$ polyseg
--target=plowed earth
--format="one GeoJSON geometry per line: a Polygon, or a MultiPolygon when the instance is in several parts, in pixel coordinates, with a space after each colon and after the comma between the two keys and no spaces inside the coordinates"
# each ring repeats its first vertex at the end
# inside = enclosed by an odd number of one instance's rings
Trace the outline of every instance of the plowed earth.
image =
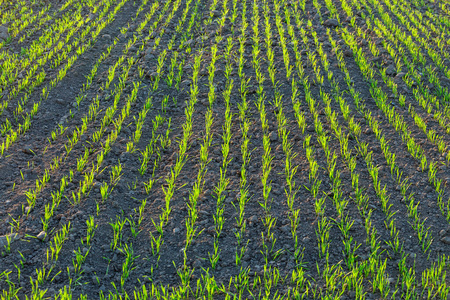
{"type": "MultiPolygon", "coordinates": [[[[10,101],[0,116],[3,127],[10,123],[12,128],[0,137],[3,144],[37,103],[41,103],[28,128],[5,150],[0,160],[0,263],[2,299],[19,298],[55,298],[70,294],[76,299],[136,297],[132,292],[147,289],[150,294],[176,298],[265,298],[311,298],[370,299],[420,296],[446,299],[450,231],[447,201],[450,194],[444,187],[450,179],[446,148],[442,149],[428,136],[431,129],[449,145],[447,103],[425,68],[430,65],[446,93],[450,85],[444,69],[438,67],[418,37],[438,53],[445,68],[449,67],[448,44],[438,45],[437,39],[449,40],[448,5],[436,2],[402,1],[394,12],[387,1],[322,1],[306,1],[304,9],[293,1],[170,1],[129,1],[125,3],[94,39],[90,32],[82,43],[92,42],[54,86],[50,84],[67,61],[54,69],[49,61],[37,69],[46,71],[46,79],[29,94],[23,112],[15,114],[24,91],[12,97],[10,93],[20,79],[2,86],[2,101],[10,101]],[[415,60],[401,39],[396,44],[386,38],[395,31],[385,24],[388,34],[378,29],[385,21],[378,6],[423,55],[423,61],[415,60]],[[376,80],[390,111],[403,120],[404,131],[383,110],[372,88],[376,80]],[[67,183],[44,231],[44,220],[63,178],[67,183]],[[211,112],[210,142],[207,159],[202,161],[201,150],[205,143],[207,111],[211,112]],[[69,152],[67,146],[94,106],[97,110],[69,152]],[[429,109],[418,103],[416,95],[436,96],[440,105],[429,109]],[[370,80],[359,66],[358,53],[364,55],[374,72],[370,80]],[[379,137],[383,136],[395,158],[395,168],[388,163],[379,137]],[[433,288],[423,282],[422,277],[443,266],[433,288]],[[57,260],[49,257],[65,227],[68,231],[63,238],[57,260]],[[442,186],[437,189],[428,169],[433,161],[442,186]],[[420,155],[412,156],[405,131],[421,149],[420,155]],[[343,146],[344,139],[356,165],[351,171],[343,146]],[[408,19],[408,12],[431,32],[429,36],[408,19]],[[243,161],[243,131],[248,133],[247,162],[243,161]],[[295,194],[291,193],[286,174],[294,170],[295,194]],[[159,4],[142,31],[139,27],[155,3],[159,4]],[[141,111],[148,111],[142,118],[141,138],[135,138],[141,111]],[[101,186],[110,184],[110,195],[102,201],[101,186]],[[99,67],[88,88],[84,88],[96,62],[99,67]],[[113,118],[103,127],[103,117],[115,106],[113,118]],[[156,227],[165,210],[169,214],[159,233],[156,227]],[[83,196],[76,197],[91,174],[92,180],[83,196]],[[190,241],[187,224],[193,220],[196,232],[190,241]],[[151,149],[146,169],[141,172],[146,148],[151,149]],[[187,152],[180,156],[180,144],[187,135],[187,152]],[[87,240],[89,219],[95,224],[91,240],[87,240]],[[217,46],[217,59],[211,72],[212,48],[217,46]],[[190,110],[192,130],[186,135],[187,114],[190,110]],[[355,39],[355,49],[343,35],[344,30],[355,39]],[[332,113],[343,135],[338,134],[330,120],[332,113]],[[411,209],[410,194],[416,207],[418,227],[411,209]],[[312,160],[318,163],[317,175],[311,175],[312,160]],[[119,61],[109,85],[109,69],[119,61]],[[425,132],[419,125],[412,111],[426,124],[425,132]],[[113,180],[112,170],[121,165],[120,175],[113,180]],[[174,56],[173,85],[168,81],[174,56]],[[349,116],[344,117],[342,102],[348,104],[349,116]],[[122,225],[116,239],[112,224],[122,225]],[[40,186],[32,205],[29,194],[40,186]],[[293,227],[293,213],[298,212],[298,225],[293,227]],[[289,31],[290,24],[298,44],[297,49],[289,31]],[[162,243],[159,253],[154,248],[158,237],[162,243]],[[77,168],[87,150],[86,165],[77,168]],[[299,115],[304,116],[305,128],[299,127],[299,115]],[[219,198],[217,192],[221,182],[226,184],[219,198]],[[211,263],[217,246],[218,264],[211,263]],[[127,72],[121,90],[119,76],[127,72]],[[52,131],[65,130],[53,140],[52,131]],[[223,147],[228,143],[230,152],[224,157],[223,147]],[[421,168],[421,157],[427,157],[426,167],[421,168]],[[357,105],[351,89],[364,105],[357,105]],[[173,177],[173,195],[167,197],[173,177]],[[50,91],[41,102],[44,87],[50,91]],[[226,143],[227,125],[232,135],[226,143]],[[287,143],[291,150],[287,168],[287,143]],[[244,97],[249,108],[241,109],[244,97]],[[97,155],[105,153],[99,166],[97,155]],[[320,183],[316,195],[312,184],[320,183]],[[258,33],[253,29],[258,15],[258,33]],[[356,185],[352,173],[360,175],[356,185]],[[242,191],[249,191],[243,203],[242,191]],[[210,104],[211,87],[215,98],[210,104]],[[292,206],[286,199],[293,194],[292,206]],[[381,133],[374,132],[375,121],[381,133]],[[352,16],[343,8],[349,5],[352,16]],[[353,131],[351,121],[360,129],[353,131]],[[372,46],[380,51],[375,57],[372,46]],[[42,184],[46,172],[50,178],[42,184]],[[190,200],[199,191],[195,203],[190,200]],[[413,76],[420,73],[420,83],[413,76]],[[94,138],[101,127],[101,137],[94,138]]],[[[0,48],[0,52],[20,55],[44,34],[45,29],[73,8],[73,3],[60,12],[63,2],[55,2],[46,14],[52,18],[39,28],[36,20],[0,48]],[[18,40],[34,28],[22,42],[18,40]]],[[[59,37],[67,45],[105,8],[96,11],[84,0],[81,16],[93,16],[71,38],[59,37]]],[[[1,12],[17,9],[12,5],[1,3],[1,12]]],[[[43,6],[29,3],[37,13],[43,6]]],[[[17,67],[21,79],[28,72],[17,67]]],[[[120,1],[112,1],[110,13],[120,1]]],[[[2,25],[12,27],[13,20],[2,25]]]]}

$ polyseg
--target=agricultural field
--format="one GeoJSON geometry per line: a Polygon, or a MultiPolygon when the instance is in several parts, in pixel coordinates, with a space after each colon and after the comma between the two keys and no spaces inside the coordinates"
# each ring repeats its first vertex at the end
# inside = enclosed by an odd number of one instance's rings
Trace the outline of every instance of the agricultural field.
{"type": "Polygon", "coordinates": [[[0,0],[0,299],[398,299],[450,299],[450,239],[450,163],[450,2],[435,0],[0,0]]]}

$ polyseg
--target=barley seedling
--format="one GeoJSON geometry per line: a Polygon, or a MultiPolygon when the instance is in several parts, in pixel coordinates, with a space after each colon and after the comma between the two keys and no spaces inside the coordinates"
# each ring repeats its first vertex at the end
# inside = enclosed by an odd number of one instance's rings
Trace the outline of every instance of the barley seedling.
{"type": "Polygon", "coordinates": [[[110,249],[114,250],[121,247],[122,246],[123,228],[126,222],[126,219],[122,219],[121,217],[116,217],[116,221],[113,223],[109,223],[111,226],[113,230],[113,240],[112,240],[110,245],[110,249]]]}

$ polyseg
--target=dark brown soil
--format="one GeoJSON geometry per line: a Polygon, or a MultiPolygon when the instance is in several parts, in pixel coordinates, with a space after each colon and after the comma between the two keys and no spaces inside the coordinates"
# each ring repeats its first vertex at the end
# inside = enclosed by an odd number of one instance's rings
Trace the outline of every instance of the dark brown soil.
{"type": "MultiPolygon", "coordinates": [[[[136,260],[123,289],[132,298],[133,291],[145,285],[181,287],[179,271],[183,269],[189,194],[192,190],[200,165],[200,153],[205,131],[205,116],[208,106],[208,67],[216,33],[225,38],[218,43],[218,55],[224,55],[228,37],[234,40],[233,54],[238,57],[240,29],[242,25],[242,2],[237,0],[237,18],[233,25],[228,17],[220,32],[218,21],[222,13],[222,0],[211,15],[212,23],[205,25],[204,21],[209,18],[212,1],[193,0],[186,19],[182,21],[186,1],[182,1],[169,23],[163,24],[172,10],[172,6],[164,13],[155,30],[147,39],[149,29],[163,8],[164,0],[140,36],[136,31],[154,2],[150,0],[134,20],[142,1],[127,1],[110,24],[106,26],[41,103],[28,131],[20,136],[0,159],[0,245],[12,231],[18,234],[9,251],[4,250],[0,260],[0,286],[7,295],[9,287],[7,277],[19,289],[17,299],[29,298],[38,277],[35,270],[48,269],[47,254],[58,232],[70,223],[70,231],[50,275],[39,287],[49,298],[70,285],[74,299],[83,295],[90,299],[98,298],[100,293],[122,294],[120,284],[125,255],[119,250],[112,251],[113,231],[110,223],[127,218],[137,221],[142,200],[146,202],[139,234],[133,238],[129,222],[123,226],[122,246],[132,246],[136,260]],[[122,66],[118,67],[109,90],[103,90],[110,67],[116,64],[135,34],[137,39],[125,55],[124,66],[132,56],[137,60],[131,68],[114,118],[118,118],[135,83],[142,81],[136,98],[117,138],[104,158],[101,171],[95,174],[92,190],[79,204],[72,205],[72,192],[77,193],[85,175],[90,173],[107,137],[115,128],[111,122],[100,141],[92,141],[92,134],[100,128],[103,116],[114,100],[109,96],[119,82],[122,66]],[[193,126],[186,162],[176,180],[168,224],[164,227],[163,241],[159,260],[152,254],[151,233],[158,236],[153,221],[157,222],[165,205],[164,189],[175,164],[186,118],[185,109],[190,98],[194,59],[199,50],[203,50],[198,85],[198,102],[194,105],[193,126]],[[167,51],[163,72],[167,76],[173,52],[178,49],[180,53],[178,64],[184,59],[179,89],[169,87],[162,77],[158,89],[152,90],[160,52],[167,51]],[[143,152],[152,138],[153,122],[159,114],[166,119],[154,134],[165,135],[170,117],[170,146],[152,155],[148,169],[142,176],[139,171],[143,152]],[[68,184],[58,208],[51,219],[44,239],[39,239],[46,205],[52,203],[52,194],[59,189],[61,178],[70,174],[74,170],[73,180],[68,184]],[[98,96],[99,102],[98,116],[89,123],[83,135],[68,155],[65,146],[98,96]],[[96,206],[101,201],[100,186],[109,181],[111,166],[122,165],[122,175],[107,201],[96,206]],[[127,152],[127,143],[133,139],[139,113],[151,96],[153,105],[146,116],[135,152],[127,152]],[[51,177],[37,197],[36,204],[28,214],[27,192],[33,189],[48,169],[51,177]],[[89,89],[83,92],[83,86],[93,67],[114,40],[118,42],[101,63],[89,89]],[[74,253],[78,250],[87,254],[80,277],[74,276],[74,253]],[[92,243],[86,246],[86,222],[92,216],[97,227],[92,243]],[[77,160],[86,150],[90,153],[86,167],[77,173],[77,160]],[[60,125],[67,129],[50,144],[52,133],[60,125]],[[64,157],[56,170],[50,170],[55,157],[64,157]],[[153,188],[147,194],[144,183],[156,178],[153,188]],[[80,90],[85,96],[78,108],[75,102],[80,90]],[[165,96],[170,98],[167,110],[160,110],[165,96]],[[178,33],[175,28],[181,20],[183,29],[178,33]],[[174,46],[168,50],[169,41],[174,36],[174,46]],[[10,225],[20,221],[17,230],[10,225]],[[152,177],[154,161],[158,162],[152,177]],[[188,33],[190,20],[194,24],[188,33]],[[139,69],[145,70],[140,78],[139,69]]],[[[215,74],[216,100],[213,106],[213,137],[203,189],[197,205],[199,216],[196,222],[199,234],[186,252],[186,265],[193,271],[190,284],[193,299],[198,280],[208,273],[231,294],[236,289],[228,283],[244,268],[249,269],[250,286],[258,278],[264,283],[265,267],[277,270],[282,279],[270,294],[290,298],[292,272],[297,267],[293,257],[294,248],[286,200],[285,156],[281,138],[277,137],[277,110],[273,103],[274,89],[268,74],[268,63],[264,39],[265,27],[262,1],[259,10],[261,70],[265,77],[264,88],[273,162],[270,174],[272,207],[270,215],[276,219],[274,251],[281,250],[282,255],[266,263],[263,256],[264,211],[259,203],[263,200],[262,174],[263,134],[259,112],[256,106],[258,84],[252,63],[253,1],[247,1],[247,40],[244,54],[246,61],[243,71],[249,79],[248,110],[251,159],[247,171],[250,200],[245,207],[246,230],[243,239],[248,246],[241,265],[236,265],[237,233],[236,218],[242,160],[241,147],[242,140],[238,106],[241,102],[237,60],[232,62],[231,78],[234,82],[230,103],[233,116],[230,160],[227,171],[228,184],[224,207],[224,229],[219,238],[220,260],[213,270],[208,255],[214,251],[216,200],[214,191],[220,179],[222,134],[225,117],[225,104],[222,92],[226,87],[226,60],[222,57],[217,61],[215,74]]],[[[293,208],[300,209],[300,222],[297,237],[304,254],[302,264],[311,289],[306,298],[326,296],[326,281],[317,273],[328,265],[342,265],[343,275],[349,272],[345,259],[342,232],[336,224],[338,217],[332,198],[332,183],[329,178],[326,156],[317,139],[313,117],[305,101],[304,89],[299,81],[299,96],[307,126],[304,134],[299,130],[291,100],[291,80],[287,80],[280,37],[276,24],[273,4],[269,1],[273,46],[279,93],[283,94],[283,111],[287,120],[290,141],[296,154],[292,164],[298,167],[295,181],[299,188],[293,208]],[[319,167],[320,197],[327,194],[325,214],[331,221],[328,262],[318,255],[317,231],[319,218],[314,209],[315,200],[309,191],[309,166],[304,145],[306,135],[310,135],[319,167]]],[[[379,177],[389,196],[408,268],[415,268],[417,298],[422,292],[420,275],[450,251],[450,225],[437,206],[437,195],[425,172],[419,171],[420,163],[411,156],[400,135],[377,106],[350,49],[333,29],[331,35],[341,46],[354,87],[376,119],[396,158],[396,164],[411,184],[410,190],[420,202],[418,210],[433,239],[430,249],[423,252],[398,184],[391,174],[378,140],[348,92],[341,95],[350,106],[352,118],[362,127],[358,143],[367,143],[374,164],[379,167],[379,177]]],[[[362,217],[355,202],[350,172],[342,156],[339,141],[333,133],[325,113],[319,89],[332,95],[332,87],[322,66],[323,86],[311,84],[311,93],[316,102],[320,120],[331,138],[328,143],[337,156],[336,170],[340,170],[342,196],[350,200],[345,211],[354,222],[350,233],[355,243],[358,262],[368,261],[371,253],[362,217]]],[[[382,261],[387,260],[386,274],[391,282],[389,298],[397,288],[397,298],[403,293],[398,263],[402,256],[393,252],[387,243],[391,239],[382,208],[364,159],[357,151],[358,141],[350,139],[349,146],[357,157],[355,172],[360,173],[359,182],[369,197],[373,227],[377,229],[382,261]]],[[[398,100],[377,73],[375,78],[406,123],[415,141],[421,145],[428,160],[440,163],[437,177],[447,183],[450,179],[448,161],[415,123],[407,109],[398,105],[398,100]]],[[[343,91],[349,90],[344,75],[337,63],[336,53],[329,42],[324,21],[332,18],[324,1],[320,1],[322,20],[312,2],[307,1],[305,12],[299,11],[300,19],[311,22],[328,57],[333,78],[343,91]]],[[[448,146],[449,134],[415,101],[412,88],[396,76],[399,90],[427,123],[427,130],[434,129],[448,146]]],[[[386,67],[395,62],[372,29],[368,29],[360,12],[355,6],[356,23],[381,50],[379,67],[386,67]]],[[[42,93],[66,62],[53,70],[48,62],[41,68],[47,72],[46,80],[30,94],[23,115],[30,111],[42,93]]],[[[18,45],[19,35],[1,49],[11,54],[26,48],[44,32],[45,25],[18,45]]],[[[22,115],[15,121],[14,114],[23,93],[11,100],[1,116],[2,125],[9,119],[14,131],[22,121],[22,115]]],[[[316,78],[297,27],[300,56],[310,83],[316,78]]],[[[372,289],[372,276],[363,280],[365,299],[378,299],[382,295],[372,289]]],[[[340,29],[346,28],[357,37],[339,1],[334,1],[341,20],[340,29]]],[[[331,107],[345,132],[349,132],[338,103],[332,100],[331,107]]],[[[55,5],[48,13],[57,20],[63,13],[56,11],[65,1],[41,1],[55,5]]],[[[346,289],[340,298],[355,299],[354,289],[346,289]]],[[[435,15],[442,13],[438,5],[425,2],[435,15]]],[[[373,58],[367,43],[360,43],[367,58],[373,58]]],[[[443,87],[450,88],[444,73],[438,70],[443,87]]],[[[290,63],[295,65],[295,54],[289,44],[290,63]]],[[[397,17],[383,4],[393,21],[400,24],[397,17]]],[[[429,65],[435,65],[425,50],[421,49],[429,65]]],[[[312,36],[308,33],[310,49],[316,49],[312,36]]],[[[4,90],[2,99],[6,99],[13,83],[4,90]]],[[[82,9],[82,16],[93,12],[91,8],[82,9]]],[[[224,292],[218,292],[213,298],[225,298],[224,292]]],[[[286,0],[286,10],[293,10],[293,5],[286,0]]],[[[442,24],[447,38],[449,26],[442,24]]],[[[253,298],[247,290],[242,298],[253,298]]],[[[283,35],[291,42],[286,27],[283,35]]],[[[450,196],[448,190],[443,197],[445,202],[450,196]]],[[[411,3],[411,9],[424,10],[411,3]]],[[[382,19],[374,9],[373,17],[382,19]]],[[[445,112],[447,106],[444,102],[440,110],[445,112]]],[[[230,17],[233,1],[229,0],[230,17]]],[[[345,285],[342,277],[335,280],[345,285]]],[[[321,57],[315,52],[319,66],[321,57]]],[[[300,79],[294,71],[293,80],[300,79]]]]}

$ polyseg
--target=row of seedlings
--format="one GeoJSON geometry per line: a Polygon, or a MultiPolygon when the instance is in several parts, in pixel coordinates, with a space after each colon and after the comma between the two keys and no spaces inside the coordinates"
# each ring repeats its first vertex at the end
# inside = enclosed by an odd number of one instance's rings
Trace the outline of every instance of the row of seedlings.
{"type": "MultiPolygon", "coordinates": [[[[416,204],[412,193],[407,197],[406,192],[410,185],[407,180],[402,179],[400,170],[395,164],[395,154],[390,152],[388,144],[378,128],[378,123],[371,116],[367,110],[364,113],[381,144],[382,149],[386,159],[387,163],[390,167],[393,178],[397,175],[396,181],[401,187],[402,195],[406,198],[408,198],[409,203],[407,207],[409,217],[414,219],[413,229],[417,231],[416,232],[422,245],[423,252],[429,251],[429,247],[431,243],[432,238],[429,233],[429,229],[424,227],[424,220],[421,220],[417,211],[418,202],[416,204]]],[[[414,283],[415,277],[414,273],[411,273],[412,269],[407,271],[405,261],[406,256],[402,253],[402,259],[399,264],[399,270],[402,275],[402,286],[407,287],[406,294],[408,297],[415,293],[414,289],[415,287],[414,283]]],[[[355,99],[358,108],[365,106],[360,103],[360,99],[351,86],[348,72],[343,61],[343,56],[341,52],[338,56],[340,66],[346,73],[347,83],[349,84],[350,90],[355,99]]],[[[367,153],[366,146],[360,146],[361,152],[367,153]]],[[[332,40],[330,35],[330,40],[333,46],[336,46],[336,42],[332,40]]],[[[395,246],[393,251],[398,250],[398,246],[395,246]]]]}
{"type": "MultiPolygon", "coordinates": [[[[326,106],[325,112],[333,130],[340,142],[342,155],[346,160],[346,164],[351,171],[352,177],[352,184],[357,196],[357,204],[360,212],[366,220],[366,225],[367,237],[370,236],[371,221],[370,220],[371,212],[367,213],[367,196],[362,195],[358,185],[359,174],[353,172],[355,167],[356,159],[352,158],[348,149],[348,137],[344,135],[337,122],[336,113],[331,113],[330,100],[329,95],[321,91],[320,95],[326,106]]],[[[358,297],[362,297],[363,288],[360,281],[363,277],[360,274],[365,267],[364,263],[360,265],[355,264],[355,250],[359,247],[356,243],[351,251],[352,239],[348,235],[348,231],[343,230],[343,242],[345,246],[346,254],[346,261],[348,268],[354,272],[354,277],[349,277],[346,279],[355,282],[353,286],[356,290],[358,297]]],[[[328,71],[328,63],[321,47],[318,43],[316,34],[312,31],[319,54],[324,62],[323,65],[328,74],[328,78],[333,84],[332,75],[328,71]]],[[[347,206],[347,201],[334,201],[337,209],[340,211],[347,206]]],[[[340,102],[341,109],[344,115],[344,119],[348,119],[348,106],[340,102]]],[[[359,125],[355,125],[351,120],[349,127],[355,135],[359,132],[359,125]]],[[[382,289],[384,294],[389,293],[389,289],[386,289],[386,280],[380,280],[380,289],[382,289]]],[[[375,260],[371,256],[370,266],[373,270],[377,268],[379,258],[375,260]]],[[[377,278],[385,278],[383,267],[385,261],[378,270],[377,278]]],[[[372,238],[372,242],[375,242],[372,255],[377,256],[376,252],[378,251],[379,247],[375,241],[377,240],[372,238]]],[[[311,64],[316,66],[314,55],[310,55],[311,64]]],[[[316,80],[322,81],[318,71],[316,80]]],[[[353,226],[353,222],[346,222],[347,226],[353,226]]],[[[306,45],[307,43],[307,37],[302,35],[306,45]]],[[[340,223],[340,226],[341,230],[347,228],[340,223]]],[[[374,279],[374,290],[377,289],[374,279]]],[[[370,244],[367,238],[365,243],[370,244]]],[[[331,165],[335,167],[335,162],[331,165]]],[[[376,232],[371,237],[375,236],[376,232]]],[[[349,284],[350,288],[353,285],[349,284]]],[[[377,230],[374,228],[371,230],[377,230]]],[[[334,161],[334,159],[329,160],[334,161]]]]}
{"type": "MultiPolygon", "coordinates": [[[[89,189],[90,189],[89,182],[91,182],[92,184],[93,172],[92,170],[89,174],[90,175],[85,176],[85,180],[83,182],[83,186],[80,182],[80,191],[82,192],[73,193],[74,203],[77,202],[77,199],[80,199],[83,192],[84,190],[84,194],[88,193],[89,189]]],[[[74,140],[71,146],[68,147],[70,147],[77,143],[78,142],[78,138],[83,134],[83,131],[86,130],[88,121],[87,122],[88,118],[87,115],[83,120],[83,126],[81,127],[81,131],[78,131],[74,132],[75,135],[80,134],[77,138],[74,138],[74,140]]],[[[67,179],[67,176],[65,176],[61,181],[61,187],[60,191],[55,194],[55,196],[56,200],[60,200],[62,191],[63,193],[64,187],[68,184],[66,183],[67,179]]],[[[108,122],[107,120],[111,121],[110,113],[109,116],[105,116],[105,117],[102,123],[103,125],[98,134],[93,134],[99,137],[100,138],[101,134],[100,132],[103,131],[106,126],[108,122]]],[[[90,109],[89,114],[89,121],[92,121],[93,117],[94,119],[96,115],[97,114],[90,109]]],[[[124,72],[125,78],[124,76],[120,82],[125,83],[129,68],[126,68],[126,71],[124,68],[125,74],[124,72]]],[[[119,88],[118,90],[116,86],[116,90],[120,95],[120,90],[123,90],[123,84],[119,84],[119,88]]],[[[100,162],[101,163],[103,155],[100,154],[97,158],[98,158],[98,163],[100,162]]],[[[95,107],[94,105],[94,110],[98,109],[98,97],[97,98],[97,104],[95,107]]],[[[107,139],[110,141],[110,143],[107,140],[105,144],[107,146],[111,143],[111,139],[107,139]]],[[[73,179],[73,171],[70,172],[71,175],[69,179],[70,182],[72,177],[73,179]]],[[[115,98],[117,101],[121,97],[116,94],[115,98]]],[[[45,218],[45,222],[43,219],[44,225],[48,222],[47,218],[45,218]]],[[[39,186],[37,191],[33,191],[33,193],[39,193],[39,186]]],[[[133,63],[133,60],[129,60],[129,63],[133,63]]],[[[29,193],[31,197],[32,196],[32,192],[30,191],[29,193]]],[[[120,120],[115,124],[119,125],[120,121],[120,120]]],[[[131,100],[133,99],[133,96],[128,99],[131,100]]],[[[81,157],[78,161],[79,166],[81,157]]],[[[48,211],[46,208],[46,215],[48,215],[47,211],[48,211]]],[[[134,94],[134,100],[136,92],[132,94],[134,94]]],[[[117,178],[119,176],[115,175],[117,176],[112,176],[117,178]]],[[[31,209],[27,209],[28,213],[31,209]]],[[[126,110],[122,111],[126,113],[126,110]]],[[[32,198],[28,200],[33,200],[32,198]]],[[[129,104],[128,107],[130,107],[129,104]]],[[[136,90],[136,85],[135,88],[136,90]]]]}
{"type": "MultiPolygon", "coordinates": [[[[29,130],[31,125],[31,121],[36,114],[42,101],[47,99],[50,91],[66,76],[67,72],[76,61],[91,45],[92,40],[87,41],[89,42],[79,45],[74,54],[68,59],[68,63],[61,69],[59,71],[56,78],[52,79],[48,86],[44,87],[42,90],[42,94],[39,99],[39,101],[34,103],[32,109],[23,116],[23,122],[19,123],[16,129],[11,129],[4,139],[0,147],[0,154],[3,156],[8,149],[16,142],[19,137],[29,130]]],[[[92,34],[92,39],[96,38],[104,28],[114,20],[114,17],[126,1],[123,0],[110,13],[104,22],[100,23],[96,29],[92,34]]],[[[42,83],[46,74],[41,72],[37,81],[36,81],[31,85],[34,85],[42,83]]],[[[90,30],[83,32],[86,34],[90,30]]],[[[24,98],[29,96],[25,95],[24,98]]],[[[91,29],[89,27],[85,29],[91,29]]]]}
{"type": "Polygon", "coordinates": [[[235,263],[240,273],[234,277],[234,286],[239,299],[244,298],[244,293],[249,287],[249,277],[250,267],[243,265],[243,259],[247,252],[249,240],[245,240],[247,228],[247,221],[245,217],[245,210],[246,204],[250,201],[249,180],[247,170],[251,160],[251,150],[249,149],[250,139],[249,135],[251,123],[248,114],[249,104],[247,96],[250,78],[247,78],[243,70],[246,60],[244,59],[246,39],[247,40],[246,32],[249,24],[248,24],[246,15],[247,11],[247,2],[243,0],[242,5],[240,36],[238,37],[239,43],[238,74],[240,79],[240,93],[241,103],[238,104],[241,136],[241,162],[240,172],[239,191],[236,198],[236,203],[232,202],[237,214],[235,218],[237,229],[235,233],[236,238],[235,263]]]}
{"type": "MultiPolygon", "coordinates": [[[[442,198],[445,192],[442,179],[438,179],[436,176],[437,170],[437,163],[429,158],[427,158],[421,146],[416,143],[409,130],[406,123],[401,118],[399,114],[395,111],[395,107],[390,108],[386,102],[387,98],[386,94],[378,87],[374,85],[371,91],[379,101],[377,101],[377,105],[384,111],[390,123],[393,124],[397,131],[401,134],[402,138],[407,145],[408,151],[420,163],[422,170],[428,169],[428,175],[429,181],[434,187],[437,194],[437,203],[444,216],[448,217],[448,211],[445,207],[445,204],[442,198]]],[[[362,68],[366,68],[372,75],[373,71],[368,64],[363,62],[367,60],[361,55],[358,57],[357,62],[361,61],[362,68]]],[[[423,120],[416,114],[414,119],[416,123],[423,124],[423,120]]],[[[353,39],[350,37],[349,42],[351,47],[356,46],[353,39]]],[[[373,80],[373,84],[376,84],[373,80]]],[[[408,110],[412,112],[412,109],[408,110]]]]}

